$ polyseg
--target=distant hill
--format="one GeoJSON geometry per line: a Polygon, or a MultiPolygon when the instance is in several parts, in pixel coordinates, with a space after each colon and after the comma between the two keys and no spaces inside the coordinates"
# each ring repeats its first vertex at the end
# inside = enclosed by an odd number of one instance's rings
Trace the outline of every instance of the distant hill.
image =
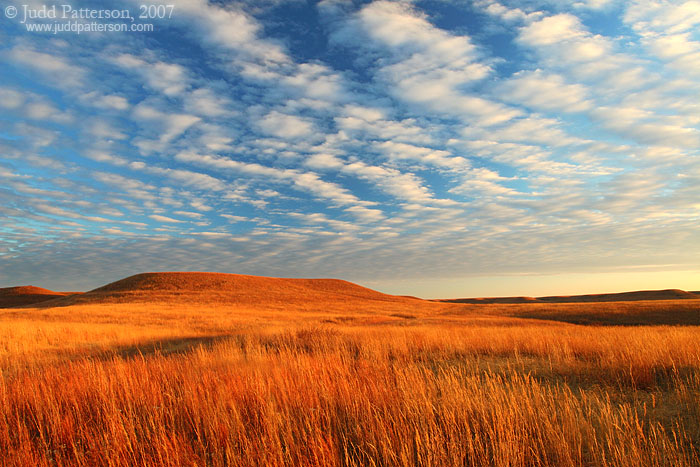
{"type": "Polygon", "coordinates": [[[531,297],[496,297],[474,298],[442,299],[437,301],[449,303],[482,304],[499,304],[536,303],[570,303],[603,302],[641,301],[650,300],[673,300],[700,299],[700,294],[693,292],[689,292],[677,289],[667,289],[665,290],[641,291],[618,293],[563,296],[548,296],[535,298],[531,297]]]}
{"type": "Polygon", "coordinates": [[[87,305],[86,312],[90,312],[90,305],[124,306],[124,311],[144,313],[162,306],[194,311],[198,309],[258,314],[272,313],[276,316],[293,316],[300,312],[320,312],[326,314],[328,322],[348,323],[353,322],[411,322],[419,317],[446,316],[475,319],[482,323],[506,319],[531,319],[582,324],[617,325],[666,324],[700,325],[700,294],[675,289],[592,295],[532,297],[525,296],[424,300],[414,297],[388,295],[344,280],[279,278],[206,272],[155,272],[134,275],[84,293],[55,292],[31,286],[0,289],[0,308],[23,306],[34,308],[49,308],[87,305]]]}
{"type": "Polygon", "coordinates": [[[287,305],[322,307],[324,303],[381,302],[403,303],[428,302],[411,298],[384,294],[347,281],[335,279],[302,279],[278,278],[220,273],[198,272],[156,272],[138,274],[106,285],[82,294],[63,298],[44,304],[48,306],[65,306],[77,304],[105,303],[188,302],[195,304],[239,305],[255,307],[262,306],[283,307],[287,305]]]}
{"type": "Polygon", "coordinates": [[[663,290],[641,291],[605,294],[596,294],[572,296],[558,296],[540,297],[539,300],[544,302],[553,303],[582,302],[602,302],[625,301],[660,300],[673,300],[700,299],[700,295],[678,289],[667,289],[663,290]]]}
{"type": "Polygon", "coordinates": [[[62,298],[73,293],[69,292],[57,292],[42,288],[29,285],[31,286],[20,286],[16,287],[0,288],[0,308],[7,308],[30,305],[58,298],[62,298]]]}
{"type": "Polygon", "coordinates": [[[480,304],[509,304],[532,303],[536,303],[540,302],[537,298],[524,296],[518,296],[516,297],[491,297],[469,298],[447,299],[440,299],[434,300],[439,302],[448,303],[480,304]]]}

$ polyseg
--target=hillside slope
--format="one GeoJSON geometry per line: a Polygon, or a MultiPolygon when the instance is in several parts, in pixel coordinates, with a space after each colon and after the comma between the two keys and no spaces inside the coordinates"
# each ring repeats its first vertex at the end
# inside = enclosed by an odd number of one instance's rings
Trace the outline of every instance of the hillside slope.
{"type": "Polygon", "coordinates": [[[79,295],[65,297],[42,304],[42,306],[65,306],[85,304],[126,303],[187,303],[195,305],[233,305],[250,308],[298,309],[325,309],[348,308],[355,304],[422,304],[429,307],[437,304],[418,299],[384,294],[343,280],[331,279],[300,279],[278,278],[232,274],[200,272],[158,272],[137,274],[79,295]]]}
{"type": "Polygon", "coordinates": [[[685,291],[677,289],[668,289],[664,290],[639,291],[619,293],[597,294],[562,296],[528,297],[495,297],[473,298],[443,299],[439,300],[440,302],[453,303],[476,304],[507,304],[530,303],[585,303],[608,302],[645,301],[654,300],[677,300],[700,299],[700,294],[685,291]]]}
{"type": "Polygon", "coordinates": [[[72,293],[66,292],[57,292],[29,285],[31,286],[24,286],[0,288],[0,308],[7,308],[30,305],[39,303],[58,298],[62,298],[72,293]]]}

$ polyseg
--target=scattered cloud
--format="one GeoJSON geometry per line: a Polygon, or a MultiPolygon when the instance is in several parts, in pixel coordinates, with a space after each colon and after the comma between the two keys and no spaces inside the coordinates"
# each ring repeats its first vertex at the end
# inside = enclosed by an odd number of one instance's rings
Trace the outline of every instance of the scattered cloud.
{"type": "Polygon", "coordinates": [[[263,116],[258,123],[259,127],[264,133],[281,138],[290,138],[295,139],[311,135],[313,132],[313,123],[308,119],[293,115],[284,114],[276,111],[273,111],[268,114],[263,116]]]}
{"type": "Polygon", "coordinates": [[[154,214],[153,215],[149,215],[148,217],[158,222],[163,223],[184,223],[184,221],[176,219],[175,219],[165,216],[154,214]]]}
{"type": "Polygon", "coordinates": [[[501,83],[496,90],[497,94],[505,101],[526,106],[531,109],[537,111],[578,112],[590,109],[592,105],[587,96],[588,92],[586,88],[580,84],[567,84],[563,76],[556,74],[547,74],[540,70],[532,72],[518,72],[512,78],[501,83]]]}
{"type": "Polygon", "coordinates": [[[700,9],[697,1],[661,2],[602,0],[552,1],[470,0],[462,3],[418,2],[325,0],[315,5],[295,5],[315,14],[282,17],[277,2],[226,2],[175,0],[175,16],[152,33],[43,36],[18,29],[7,30],[0,51],[4,71],[0,80],[0,179],[0,280],[47,277],[54,271],[105,279],[101,264],[120,264],[117,276],[145,269],[181,270],[197,256],[200,269],[288,276],[291,263],[296,274],[357,279],[452,277],[468,274],[568,271],[656,263],[697,265],[697,228],[700,173],[700,74],[700,9]]]}

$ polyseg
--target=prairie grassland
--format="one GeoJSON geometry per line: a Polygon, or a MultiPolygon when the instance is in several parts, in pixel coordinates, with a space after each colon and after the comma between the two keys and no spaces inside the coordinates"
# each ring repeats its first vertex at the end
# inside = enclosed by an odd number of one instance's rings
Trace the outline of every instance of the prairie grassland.
{"type": "MultiPolygon", "coordinates": [[[[700,465],[700,328],[693,326],[588,326],[507,316],[528,313],[526,308],[491,306],[467,307],[449,304],[382,313],[350,307],[343,313],[236,309],[218,304],[200,307],[172,304],[108,304],[0,311],[0,466],[134,465],[360,465],[633,466],[700,465]]],[[[583,311],[568,305],[559,310],[583,311]]]]}

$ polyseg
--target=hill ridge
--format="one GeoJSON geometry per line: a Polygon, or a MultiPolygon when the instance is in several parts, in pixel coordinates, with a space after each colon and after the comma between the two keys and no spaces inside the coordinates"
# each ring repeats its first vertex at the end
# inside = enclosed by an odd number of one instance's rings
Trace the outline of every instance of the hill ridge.
{"type": "Polygon", "coordinates": [[[671,300],[700,299],[700,294],[679,289],[663,289],[659,290],[648,290],[614,293],[551,296],[544,296],[535,298],[531,297],[488,297],[468,298],[446,299],[438,299],[437,301],[449,303],[481,304],[512,303],[570,303],[632,301],[655,300],[671,300]]]}
{"type": "Polygon", "coordinates": [[[0,308],[9,308],[37,304],[58,298],[62,298],[73,293],[71,292],[57,292],[47,289],[30,285],[19,286],[0,288],[0,308]]]}
{"type": "Polygon", "coordinates": [[[220,292],[245,290],[253,286],[302,287],[328,291],[361,293],[379,296],[391,296],[345,280],[329,278],[284,278],[226,273],[208,272],[149,272],[136,274],[91,290],[87,294],[95,292],[115,292],[154,291],[193,291],[200,292],[216,291],[220,292]]]}
{"type": "Polygon", "coordinates": [[[386,294],[340,279],[285,278],[209,272],[147,272],[133,275],[107,284],[82,294],[53,301],[44,305],[57,306],[64,306],[76,304],[115,302],[142,302],[151,300],[202,303],[212,302],[245,305],[271,305],[279,307],[287,303],[299,304],[307,302],[350,299],[399,302],[413,299],[386,294]]]}

